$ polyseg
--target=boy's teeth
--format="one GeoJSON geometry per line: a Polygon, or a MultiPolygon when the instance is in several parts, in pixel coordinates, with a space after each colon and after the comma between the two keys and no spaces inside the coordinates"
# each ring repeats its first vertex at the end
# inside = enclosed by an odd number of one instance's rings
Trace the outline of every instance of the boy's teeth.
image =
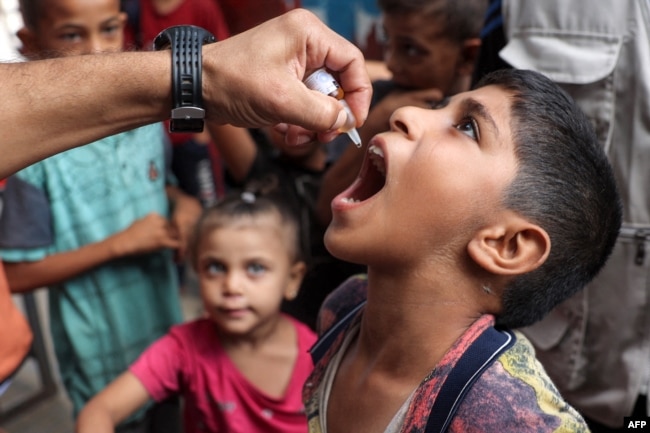
{"type": "Polygon", "coordinates": [[[344,197],[346,198],[342,198],[342,201],[346,203],[359,203],[360,201],[360,200],[349,197],[344,197]]]}
{"type": "Polygon", "coordinates": [[[373,145],[369,147],[369,152],[373,154],[377,155],[383,158],[384,156],[382,149],[374,145],[373,145]]]}
{"type": "Polygon", "coordinates": [[[373,145],[369,147],[370,159],[373,164],[378,171],[385,177],[386,175],[384,156],[382,149],[377,147],[373,145]]]}

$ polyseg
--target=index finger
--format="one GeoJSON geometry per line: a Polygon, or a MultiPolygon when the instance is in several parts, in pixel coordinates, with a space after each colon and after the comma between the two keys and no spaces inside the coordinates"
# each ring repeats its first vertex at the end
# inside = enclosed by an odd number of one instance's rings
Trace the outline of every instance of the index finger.
{"type": "Polygon", "coordinates": [[[333,31],[323,24],[322,27],[314,27],[307,40],[306,54],[305,77],[314,70],[324,66],[336,75],[338,81],[345,94],[344,98],[350,107],[357,120],[357,126],[361,125],[367,118],[372,92],[372,87],[363,55],[355,45],[333,31]]]}

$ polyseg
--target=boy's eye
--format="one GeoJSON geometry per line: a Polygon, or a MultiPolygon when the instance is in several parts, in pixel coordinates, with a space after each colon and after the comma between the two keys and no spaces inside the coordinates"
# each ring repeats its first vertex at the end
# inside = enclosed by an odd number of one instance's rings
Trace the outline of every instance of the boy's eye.
{"type": "Polygon", "coordinates": [[[463,119],[459,123],[455,125],[456,129],[467,135],[474,140],[478,141],[480,137],[479,132],[478,125],[475,119],[467,117],[463,119]]]}
{"type": "Polygon", "coordinates": [[[61,39],[67,42],[77,42],[81,40],[81,34],[77,32],[66,32],[68,33],[64,33],[59,36],[60,38],[61,39]]]}
{"type": "Polygon", "coordinates": [[[121,26],[117,25],[111,25],[104,28],[102,29],[103,33],[111,35],[119,32],[120,30],[121,32],[121,26]]]}
{"type": "Polygon", "coordinates": [[[411,58],[418,57],[423,55],[424,51],[414,44],[406,42],[399,45],[398,50],[400,52],[406,57],[411,58]]]}
{"type": "Polygon", "coordinates": [[[417,47],[411,44],[407,44],[406,46],[405,44],[404,50],[405,54],[409,57],[415,57],[421,55],[422,51],[417,47]]]}
{"type": "Polygon", "coordinates": [[[391,51],[393,56],[412,59],[426,55],[427,51],[417,44],[414,43],[407,39],[401,38],[391,38],[385,35],[384,42],[384,46],[386,47],[387,53],[391,51]]]}
{"type": "Polygon", "coordinates": [[[266,267],[263,265],[259,263],[252,263],[247,265],[247,271],[249,274],[254,276],[258,276],[262,274],[266,271],[266,267]]]}

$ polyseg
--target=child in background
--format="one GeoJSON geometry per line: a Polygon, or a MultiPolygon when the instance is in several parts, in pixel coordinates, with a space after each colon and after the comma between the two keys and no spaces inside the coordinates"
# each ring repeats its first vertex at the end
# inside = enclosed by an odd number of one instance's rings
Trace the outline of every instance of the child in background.
{"type": "Polygon", "coordinates": [[[266,182],[270,179],[277,184],[285,198],[298,213],[300,220],[300,230],[301,246],[308,269],[302,284],[302,288],[295,299],[285,302],[283,311],[307,324],[314,330],[319,308],[325,296],[350,276],[363,271],[364,267],[336,259],[326,250],[323,241],[326,226],[321,224],[317,217],[315,205],[322,184],[321,179],[329,167],[325,145],[302,134],[296,141],[301,144],[287,144],[285,136],[273,128],[265,128],[256,132],[257,142],[250,136],[242,137],[243,129],[232,127],[228,129],[207,123],[207,126],[215,139],[215,143],[222,157],[234,187],[244,185],[252,181],[266,182]]]}
{"type": "Polygon", "coordinates": [[[185,433],[212,432],[236,432],[295,433],[308,431],[301,395],[302,387],[313,366],[308,350],[315,341],[315,334],[304,325],[280,312],[281,300],[295,297],[306,268],[300,256],[298,221],[292,210],[273,194],[262,195],[247,190],[240,195],[234,195],[207,209],[197,225],[190,252],[192,264],[198,276],[206,317],[173,328],[170,333],[155,343],[124,373],[88,403],[79,416],[77,433],[112,432],[115,424],[152,398],[159,401],[175,394],[183,395],[185,404],[185,433]]]}
{"type": "Polygon", "coordinates": [[[302,5],[300,0],[219,0],[220,6],[223,12],[230,31],[232,35],[238,34],[277,16],[281,15],[292,9],[298,8],[302,5]]]}
{"type": "MultiPolygon", "coordinates": [[[[382,14],[385,42],[385,63],[393,77],[389,80],[373,81],[373,97],[368,118],[362,127],[358,128],[363,143],[367,143],[375,134],[389,129],[389,118],[395,109],[404,106],[428,107],[432,102],[470,89],[472,75],[480,46],[480,33],[487,4],[486,0],[377,0],[382,14]]],[[[332,198],[353,181],[359,170],[364,155],[342,135],[329,145],[330,160],[335,161],[323,179],[323,186],[317,205],[320,221],[326,225],[331,218],[330,203],[332,198]]]]}
{"type": "Polygon", "coordinates": [[[531,344],[520,332],[507,331],[539,321],[555,306],[584,287],[602,267],[613,248],[621,222],[621,205],[612,169],[588,119],[572,99],[547,77],[532,71],[502,70],[485,77],[475,90],[453,96],[434,109],[398,108],[391,118],[391,129],[372,138],[358,179],[332,201],[333,218],[325,237],[327,248],[339,258],[368,265],[367,278],[353,278],[330,295],[321,313],[321,333],[329,331],[362,298],[361,309],[323,353],[304,389],[311,433],[373,432],[423,432],[432,406],[450,395],[440,392],[454,367],[473,342],[485,334],[510,334],[510,340],[466,392],[446,432],[585,432],[589,430],[580,415],[564,401],[538,361],[531,344]]]}
{"type": "MultiPolygon", "coordinates": [[[[0,253],[12,292],[22,292],[49,287],[50,327],[62,380],[76,414],[86,402],[125,369],[148,346],[182,319],[178,295],[179,287],[174,261],[174,253],[182,260],[191,230],[201,211],[199,202],[173,186],[168,175],[170,150],[162,125],[154,124],[109,137],[38,162],[8,178],[4,196],[4,208],[0,221],[0,253]]],[[[82,55],[122,50],[125,17],[117,0],[25,0],[21,2],[24,26],[18,33],[23,45],[23,53],[29,58],[82,55]]],[[[140,414],[131,421],[145,420],[140,414]]]]}
{"type": "Polygon", "coordinates": [[[122,0],[123,8],[128,15],[127,24],[125,28],[125,47],[129,50],[152,50],[155,37],[163,30],[172,26],[189,24],[201,27],[212,33],[217,40],[224,40],[230,36],[229,29],[218,0],[122,0]]]}

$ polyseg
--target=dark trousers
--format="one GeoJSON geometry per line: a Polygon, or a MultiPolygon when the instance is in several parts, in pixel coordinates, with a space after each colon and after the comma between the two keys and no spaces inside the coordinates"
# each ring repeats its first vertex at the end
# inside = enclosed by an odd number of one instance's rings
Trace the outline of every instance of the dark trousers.
{"type": "Polygon", "coordinates": [[[145,416],[142,420],[122,425],[115,429],[115,433],[182,433],[181,406],[179,397],[175,396],[161,402],[154,404],[147,412],[145,416]]]}

